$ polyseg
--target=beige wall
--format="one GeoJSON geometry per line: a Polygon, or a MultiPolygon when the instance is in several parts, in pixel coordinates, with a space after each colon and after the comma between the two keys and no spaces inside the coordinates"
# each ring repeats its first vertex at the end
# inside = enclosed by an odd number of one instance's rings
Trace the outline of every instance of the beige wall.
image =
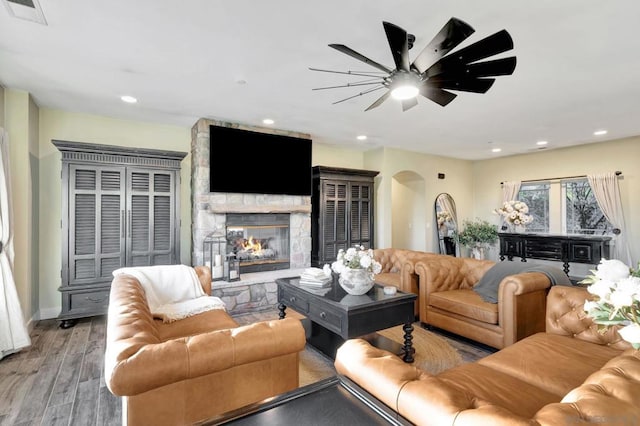
{"type": "Polygon", "coordinates": [[[5,124],[5,91],[4,87],[0,85],[0,127],[4,128],[5,124]]]}
{"type": "MultiPolygon", "coordinates": [[[[459,220],[473,216],[472,167],[473,162],[388,148],[367,152],[365,156],[365,168],[381,171],[376,180],[376,225],[375,246],[380,248],[392,247],[394,242],[392,232],[394,226],[409,226],[405,224],[397,224],[393,215],[394,203],[402,203],[399,199],[393,200],[393,179],[397,176],[402,176],[402,172],[412,172],[418,175],[424,182],[424,196],[419,198],[422,204],[414,212],[412,223],[413,232],[419,232],[420,236],[414,238],[423,238],[426,242],[423,248],[427,251],[438,251],[435,233],[434,202],[438,194],[445,192],[451,194],[456,203],[459,220]],[[438,173],[445,173],[445,179],[438,179],[438,173]]],[[[408,220],[404,217],[399,220],[408,220]]]]}
{"type": "Polygon", "coordinates": [[[313,143],[312,146],[312,165],[320,165],[345,168],[363,169],[364,154],[363,152],[342,148],[332,145],[313,143]]]}
{"type": "Polygon", "coordinates": [[[14,236],[14,277],[16,284],[16,288],[25,320],[29,320],[38,309],[32,302],[34,283],[34,271],[37,267],[37,263],[32,255],[37,248],[37,242],[33,237],[33,221],[37,221],[37,213],[32,210],[33,189],[36,185],[32,180],[30,158],[37,135],[37,130],[34,135],[34,128],[37,129],[37,106],[32,101],[28,92],[10,89],[5,89],[4,93],[5,103],[5,124],[9,137],[9,165],[11,176],[11,183],[14,236]]]}
{"type": "Polygon", "coordinates": [[[474,162],[472,187],[474,196],[473,213],[477,216],[498,224],[498,218],[490,212],[501,204],[501,181],[539,179],[583,175],[602,172],[623,171],[623,176],[619,181],[622,200],[631,248],[632,259],[637,262],[640,256],[640,177],[638,173],[638,161],[640,157],[640,137],[589,144],[568,148],[544,151],[534,153],[474,162]]]}

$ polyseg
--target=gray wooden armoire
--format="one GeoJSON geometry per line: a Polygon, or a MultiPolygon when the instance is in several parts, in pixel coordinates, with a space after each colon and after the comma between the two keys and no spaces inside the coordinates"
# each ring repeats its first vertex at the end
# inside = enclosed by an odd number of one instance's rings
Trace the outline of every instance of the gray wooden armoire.
{"type": "Polygon", "coordinates": [[[113,271],[122,267],[179,263],[180,215],[180,163],[187,153],[53,140],[52,142],[62,154],[62,258],[61,281],[62,309],[58,318],[63,328],[72,327],[78,318],[106,314],[113,271]]]}
{"type": "Polygon", "coordinates": [[[367,248],[373,248],[374,240],[374,178],[380,173],[376,171],[323,166],[314,166],[312,170],[312,194],[311,201],[312,205],[311,224],[312,245],[311,262],[312,266],[321,267],[325,264],[331,264],[335,259],[340,248],[345,250],[355,245],[361,245],[367,248]]]}

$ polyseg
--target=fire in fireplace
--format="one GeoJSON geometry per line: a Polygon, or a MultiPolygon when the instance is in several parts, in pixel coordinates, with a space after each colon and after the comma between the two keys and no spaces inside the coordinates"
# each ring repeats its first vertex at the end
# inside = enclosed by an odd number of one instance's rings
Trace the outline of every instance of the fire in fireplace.
{"type": "Polygon", "coordinates": [[[289,214],[252,213],[245,214],[227,213],[226,218],[226,231],[227,245],[240,262],[240,273],[286,269],[290,268],[289,227],[289,214]]]}

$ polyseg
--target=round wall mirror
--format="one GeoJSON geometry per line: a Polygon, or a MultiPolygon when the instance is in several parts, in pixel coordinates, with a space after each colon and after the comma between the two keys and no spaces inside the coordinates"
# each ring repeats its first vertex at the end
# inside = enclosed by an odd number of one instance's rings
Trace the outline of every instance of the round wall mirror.
{"type": "Polygon", "coordinates": [[[455,203],[451,195],[447,193],[441,193],[436,198],[435,205],[436,230],[439,243],[439,253],[456,256],[457,249],[455,239],[457,228],[457,217],[455,203]]]}

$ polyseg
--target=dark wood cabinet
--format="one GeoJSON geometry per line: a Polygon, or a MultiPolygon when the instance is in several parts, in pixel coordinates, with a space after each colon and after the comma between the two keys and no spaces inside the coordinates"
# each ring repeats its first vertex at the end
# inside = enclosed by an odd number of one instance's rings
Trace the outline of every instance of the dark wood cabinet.
{"type": "Polygon", "coordinates": [[[74,142],[52,141],[62,154],[62,261],[61,280],[62,309],[58,318],[64,328],[73,325],[76,319],[106,313],[113,271],[124,266],[144,266],[162,264],[174,264],[179,262],[179,213],[180,163],[187,153],[129,148],[74,142]]]}
{"type": "Polygon", "coordinates": [[[511,260],[515,257],[520,257],[524,263],[528,258],[563,262],[563,271],[569,275],[569,263],[598,264],[602,258],[608,258],[610,254],[610,236],[566,235],[551,235],[508,233],[499,233],[500,245],[500,261],[506,259],[511,260]]]}
{"type": "Polygon", "coordinates": [[[378,175],[377,171],[319,166],[314,166],[313,173],[311,226],[312,246],[311,265],[322,267],[326,263],[332,263],[335,259],[339,249],[346,249],[355,245],[361,245],[367,248],[373,248],[374,238],[374,178],[378,175]]]}

